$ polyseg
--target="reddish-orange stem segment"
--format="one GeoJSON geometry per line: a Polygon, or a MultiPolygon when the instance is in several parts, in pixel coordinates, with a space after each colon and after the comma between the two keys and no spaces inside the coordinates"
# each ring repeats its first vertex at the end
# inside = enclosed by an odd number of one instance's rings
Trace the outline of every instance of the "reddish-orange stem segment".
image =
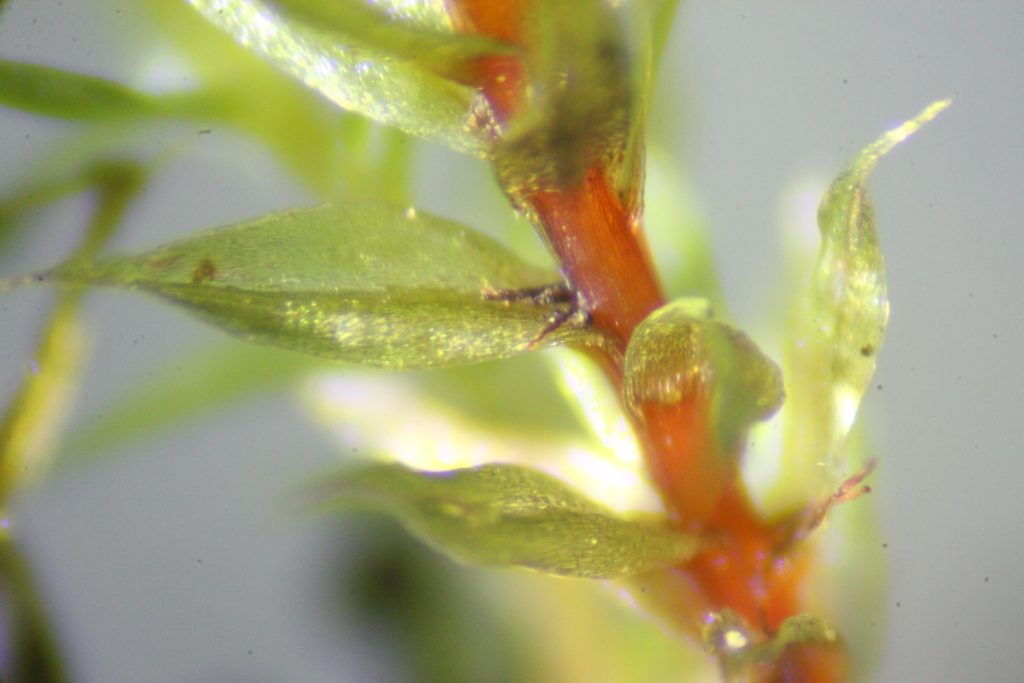
{"type": "MultiPolygon", "coordinates": [[[[645,405],[635,423],[651,472],[678,524],[711,539],[706,551],[677,569],[702,598],[696,605],[688,587],[686,600],[665,600],[690,613],[684,618],[697,625],[709,611],[732,610],[768,638],[786,618],[802,611],[800,590],[814,558],[786,545],[788,528],[764,524],[751,509],[732,458],[724,458],[712,448],[706,397],[699,391],[673,406],[645,405]]],[[[616,387],[623,386],[621,358],[637,325],[664,301],[635,212],[625,207],[611,183],[609,170],[599,165],[589,169],[582,182],[572,187],[549,187],[512,198],[533,215],[595,327],[610,338],[620,355],[591,350],[616,387]]],[[[486,35],[521,45],[531,0],[448,0],[456,29],[486,35]]],[[[845,657],[842,648],[810,645],[788,648],[776,663],[757,667],[757,681],[823,683],[842,680],[845,657]]],[[[517,58],[493,57],[480,61],[476,84],[487,97],[500,125],[515,116],[524,101],[527,73],[517,58]]],[[[640,196],[642,188],[628,188],[626,194],[640,196]]]]}

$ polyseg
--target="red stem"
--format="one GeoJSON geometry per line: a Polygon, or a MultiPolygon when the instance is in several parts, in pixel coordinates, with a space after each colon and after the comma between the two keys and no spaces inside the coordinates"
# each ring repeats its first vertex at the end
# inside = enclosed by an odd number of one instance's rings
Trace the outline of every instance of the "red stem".
{"type": "MultiPolygon", "coordinates": [[[[686,578],[686,599],[665,601],[687,612],[684,619],[698,625],[708,612],[731,609],[768,637],[785,618],[802,612],[800,590],[814,558],[791,547],[781,552],[790,529],[763,523],[751,508],[733,458],[723,459],[710,448],[706,398],[698,391],[675,406],[645,405],[634,425],[645,450],[648,466],[676,525],[718,540],[692,561],[673,570],[686,578]],[[692,587],[700,596],[699,604],[692,599],[692,587]]],[[[637,325],[664,302],[638,217],[623,205],[604,166],[590,168],[582,182],[572,187],[552,187],[511,198],[532,214],[591,318],[593,326],[613,340],[619,354],[590,350],[617,388],[624,382],[621,358],[637,325]]],[[[458,30],[488,35],[514,44],[521,42],[523,23],[531,0],[449,0],[449,8],[458,30]]],[[[823,683],[842,680],[846,655],[841,648],[809,645],[788,648],[776,663],[757,667],[757,681],[823,683]]],[[[516,58],[493,57],[477,63],[477,85],[487,97],[500,124],[512,119],[524,98],[527,73],[516,58]]]]}

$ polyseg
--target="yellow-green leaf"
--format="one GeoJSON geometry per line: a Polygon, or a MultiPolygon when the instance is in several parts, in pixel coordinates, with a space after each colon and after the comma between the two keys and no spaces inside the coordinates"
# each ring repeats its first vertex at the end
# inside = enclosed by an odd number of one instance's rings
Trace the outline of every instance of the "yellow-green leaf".
{"type": "Polygon", "coordinates": [[[107,285],[148,291],[188,307],[215,324],[246,339],[332,359],[392,368],[452,365],[508,356],[528,349],[581,339],[585,329],[570,316],[570,305],[555,297],[524,296],[559,282],[558,275],[526,264],[495,242],[455,223],[413,210],[379,204],[350,204],[276,213],[248,222],[209,231],[138,255],[92,260],[73,260],[40,277],[76,285],[107,285]]]}
{"type": "Polygon", "coordinates": [[[702,392],[710,399],[712,426],[720,453],[732,453],[752,423],[766,418],[776,411],[784,399],[781,372],[745,334],[720,322],[708,318],[707,302],[700,299],[681,299],[656,310],[637,326],[626,352],[624,389],[627,406],[636,411],[645,403],[671,404],[679,402],[696,390],[702,392]]]}
{"type": "Polygon", "coordinates": [[[317,484],[310,492],[314,503],[337,504],[383,512],[398,518],[406,527],[460,562],[479,565],[521,567],[561,576],[601,579],[625,576],[682,562],[693,556],[697,548],[696,538],[673,531],[663,525],[619,518],[547,474],[524,467],[494,464],[471,468],[438,472],[421,472],[398,465],[375,465],[349,470],[317,484]]]}
{"type": "Polygon", "coordinates": [[[459,151],[480,155],[487,153],[488,141],[480,129],[481,113],[474,110],[473,91],[412,62],[396,59],[388,50],[363,45],[339,43],[336,36],[314,29],[276,13],[257,0],[188,0],[207,20],[278,67],[343,108],[396,127],[410,134],[447,145],[459,151]]]}

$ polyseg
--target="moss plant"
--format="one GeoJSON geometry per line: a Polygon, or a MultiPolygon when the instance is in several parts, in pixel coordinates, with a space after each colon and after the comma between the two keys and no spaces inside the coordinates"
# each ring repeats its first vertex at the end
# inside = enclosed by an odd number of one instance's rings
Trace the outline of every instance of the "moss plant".
{"type": "MultiPolygon", "coordinates": [[[[167,300],[255,347],[214,356],[199,364],[215,401],[227,401],[283,377],[314,374],[305,404],[326,423],[355,425],[363,456],[296,488],[291,499],[299,509],[366,509],[395,518],[413,534],[457,562],[601,582],[673,630],[680,647],[700,648],[726,681],[843,681],[867,667],[854,625],[859,618],[828,579],[836,558],[854,556],[856,531],[825,525],[835,506],[867,491],[871,467],[849,435],[883,343],[888,313],[884,266],[866,182],[879,159],[949,105],[939,101],[866,147],[836,178],[820,202],[818,251],[793,263],[791,307],[768,356],[762,340],[730,322],[707,258],[665,279],[686,285],[667,289],[653,264],[644,229],[645,116],[675,3],[670,0],[434,0],[362,2],[358,0],[157,0],[142,5],[191,62],[198,86],[183,92],[146,93],[94,76],[0,58],[0,104],[77,123],[90,151],[47,163],[0,203],[0,239],[17,234],[40,205],[86,191],[98,197],[81,245],[51,268],[2,280],[0,290],[37,284],[57,286],[60,296],[36,353],[39,371],[26,377],[0,425],[0,509],[4,509],[4,600],[11,636],[10,680],[68,679],[38,591],[21,554],[10,498],[47,471],[61,411],[77,380],[81,296],[94,287],[126,288],[167,300]],[[160,169],[160,162],[122,150],[154,126],[179,121],[232,127],[262,143],[324,203],[241,220],[132,255],[105,250],[128,204],[160,169]],[[408,205],[413,138],[421,138],[485,160],[508,202],[540,234],[549,254],[545,264],[476,229],[408,205]],[[338,362],[400,371],[493,362],[463,380],[455,369],[380,398],[387,379],[341,379],[326,366],[338,362]],[[502,401],[502,362],[534,378],[530,395],[502,401]],[[258,344],[296,352],[270,362],[258,344]],[[584,430],[570,428],[573,409],[584,430]]],[[[205,405],[192,395],[170,409],[177,388],[164,383],[158,401],[139,394],[121,414],[127,429],[147,430],[154,411],[170,422],[205,405]]],[[[104,435],[72,436],[73,451],[104,435]]],[[[704,249],[701,235],[686,232],[696,254],[704,249]]],[[[624,637],[601,647],[637,648],[624,637]]]]}

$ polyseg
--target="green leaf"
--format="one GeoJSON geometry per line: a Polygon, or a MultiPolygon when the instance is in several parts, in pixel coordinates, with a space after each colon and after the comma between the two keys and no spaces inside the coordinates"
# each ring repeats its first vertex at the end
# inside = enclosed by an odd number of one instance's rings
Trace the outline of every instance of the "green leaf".
{"type": "Polygon", "coordinates": [[[505,357],[528,349],[572,341],[584,342],[584,329],[558,299],[522,297],[519,292],[541,290],[559,279],[555,274],[525,264],[495,242],[454,223],[409,209],[377,204],[350,204],[284,212],[206,232],[136,256],[71,261],[40,277],[75,285],[107,285],[148,291],[188,307],[219,326],[246,339],[332,359],[391,368],[442,366],[505,357]]]}
{"type": "Polygon", "coordinates": [[[632,73],[633,47],[627,38],[621,13],[603,0],[550,0],[533,4],[526,37],[531,100],[511,123],[503,141],[495,152],[496,167],[503,184],[512,193],[553,186],[564,187],[578,183],[590,167],[600,161],[622,164],[637,102],[632,73]]]}
{"type": "Polygon", "coordinates": [[[0,102],[8,106],[43,115],[78,120],[87,120],[152,116],[161,112],[164,108],[158,98],[105,79],[44,66],[8,60],[0,60],[0,102]]]}
{"type": "Polygon", "coordinates": [[[452,33],[450,25],[446,23],[436,28],[428,24],[400,20],[360,0],[335,0],[331,3],[320,0],[272,0],[269,4],[283,16],[325,33],[331,33],[339,44],[352,45],[376,50],[407,62],[418,64],[443,77],[459,82],[466,82],[472,78],[475,60],[487,56],[515,54],[517,48],[491,38],[476,35],[452,33]]]}
{"type": "Polygon", "coordinates": [[[862,151],[826,191],[818,210],[820,247],[808,284],[800,295],[791,320],[784,359],[787,391],[791,398],[785,409],[783,430],[782,465],[777,483],[766,499],[767,508],[784,515],[831,491],[836,484],[831,468],[818,466],[822,463],[836,464],[876,365],[876,358],[884,339],[889,313],[883,258],[876,229],[874,210],[866,190],[866,180],[880,158],[951,104],[949,99],[931,104],[915,118],[890,131],[862,151]]]}
{"type": "Polygon", "coordinates": [[[468,564],[522,567],[542,572],[573,577],[601,579],[625,576],[686,561],[696,552],[697,542],[694,537],[674,532],[661,525],[618,518],[550,476],[529,468],[494,464],[473,468],[436,472],[415,471],[399,465],[376,465],[350,470],[321,483],[312,490],[312,502],[344,505],[388,513],[402,521],[408,528],[455,559],[468,564]]]}
{"type": "Polygon", "coordinates": [[[647,402],[666,404],[678,403],[694,392],[704,393],[710,400],[712,425],[719,450],[724,453],[734,453],[750,424],[767,418],[779,408],[784,397],[781,372],[744,333],[708,317],[707,302],[699,299],[681,299],[656,310],[637,326],[626,352],[624,391],[627,405],[636,412],[647,402]]]}
{"type": "MultiPolygon", "coordinates": [[[[287,19],[256,0],[188,0],[211,23],[232,36],[242,45],[252,50],[344,109],[362,114],[379,122],[394,126],[410,134],[447,145],[458,151],[484,156],[489,145],[487,136],[481,134],[481,113],[474,110],[472,90],[440,76],[415,62],[397,59],[387,50],[355,44],[339,43],[334,36],[287,19]]],[[[379,36],[374,42],[384,44],[385,40],[379,36]]]]}

